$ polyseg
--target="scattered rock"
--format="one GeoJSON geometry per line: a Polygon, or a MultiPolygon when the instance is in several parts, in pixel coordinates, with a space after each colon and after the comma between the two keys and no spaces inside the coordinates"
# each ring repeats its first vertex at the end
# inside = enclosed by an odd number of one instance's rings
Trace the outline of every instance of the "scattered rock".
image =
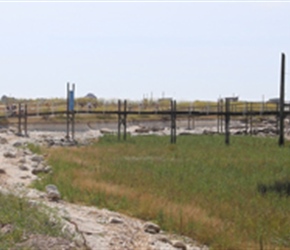
{"type": "Polygon", "coordinates": [[[28,239],[26,241],[16,244],[15,248],[12,248],[12,250],[21,249],[30,249],[34,250],[38,249],[49,250],[47,249],[60,250],[69,250],[82,249],[76,247],[75,244],[68,240],[60,237],[53,237],[45,235],[30,235],[28,239]]]}
{"type": "Polygon", "coordinates": [[[16,158],[16,153],[8,151],[9,152],[5,152],[4,155],[3,153],[4,157],[9,158],[16,158]]]}
{"type": "Polygon", "coordinates": [[[6,138],[0,137],[0,144],[7,144],[8,142],[6,138]]]}
{"type": "Polygon", "coordinates": [[[26,163],[26,159],[24,157],[20,159],[19,162],[21,164],[22,164],[26,163]]]}
{"type": "Polygon", "coordinates": [[[182,242],[180,241],[176,241],[172,243],[172,246],[179,249],[183,250],[187,250],[187,246],[182,242]]]}
{"type": "Polygon", "coordinates": [[[44,161],[44,157],[40,155],[34,155],[31,159],[31,161],[39,163],[44,161]]]}
{"type": "Polygon", "coordinates": [[[157,225],[151,222],[146,222],[143,227],[143,230],[148,233],[152,234],[156,234],[160,232],[160,227],[157,225]]]}
{"type": "Polygon", "coordinates": [[[120,218],[114,217],[110,217],[112,218],[109,218],[109,223],[114,224],[122,224],[125,222],[120,218]]]}
{"type": "Polygon", "coordinates": [[[1,234],[5,234],[3,235],[10,233],[14,230],[14,228],[12,224],[5,224],[7,225],[2,225],[1,229],[0,230],[1,234]]]}
{"type": "Polygon", "coordinates": [[[20,165],[19,168],[19,169],[23,171],[27,171],[30,169],[28,167],[24,165],[20,165]]]}
{"type": "Polygon", "coordinates": [[[14,147],[18,148],[23,146],[23,143],[18,141],[19,142],[15,142],[13,145],[13,147],[14,147]]]}
{"type": "Polygon", "coordinates": [[[51,184],[50,184],[45,187],[47,195],[47,198],[52,201],[56,201],[60,200],[61,196],[60,193],[55,185],[51,184]]]}
{"type": "Polygon", "coordinates": [[[112,130],[107,128],[103,128],[100,130],[101,134],[112,134],[115,132],[112,130]]]}
{"type": "Polygon", "coordinates": [[[172,243],[166,236],[162,235],[158,237],[157,240],[162,242],[165,243],[172,244],[172,243]]]}

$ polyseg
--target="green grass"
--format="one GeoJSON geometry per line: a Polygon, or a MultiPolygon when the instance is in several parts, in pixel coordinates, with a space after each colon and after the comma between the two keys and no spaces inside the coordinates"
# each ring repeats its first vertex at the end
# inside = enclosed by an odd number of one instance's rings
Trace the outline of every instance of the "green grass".
{"type": "Polygon", "coordinates": [[[216,249],[290,249],[290,198],[286,196],[272,192],[262,196],[257,189],[258,184],[270,185],[276,181],[290,180],[290,170],[289,143],[284,147],[277,147],[277,139],[250,137],[231,137],[231,146],[225,146],[223,136],[198,136],[178,137],[177,145],[170,145],[168,137],[145,136],[141,137],[129,137],[128,142],[118,142],[115,136],[102,137],[94,146],[87,147],[47,149],[49,164],[53,166],[54,174],[48,176],[40,182],[35,183],[36,187],[43,189],[46,184],[52,183],[56,184],[65,198],[70,201],[94,205],[120,211],[147,220],[152,220],[158,223],[166,230],[183,234],[193,238],[216,249]]]}
{"type": "Polygon", "coordinates": [[[5,195],[0,193],[0,227],[3,228],[8,225],[13,229],[5,234],[1,229],[0,232],[0,249],[10,249],[17,243],[21,242],[26,237],[30,234],[40,234],[52,236],[60,236],[65,237],[61,231],[61,224],[56,220],[52,221],[48,214],[40,211],[40,206],[32,206],[24,199],[10,195],[5,195]]]}

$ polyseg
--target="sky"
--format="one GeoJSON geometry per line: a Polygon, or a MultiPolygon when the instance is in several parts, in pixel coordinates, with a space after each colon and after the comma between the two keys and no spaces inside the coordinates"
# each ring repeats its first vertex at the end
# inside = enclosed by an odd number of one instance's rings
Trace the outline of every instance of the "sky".
{"type": "Polygon", "coordinates": [[[149,1],[101,1],[29,1],[0,1],[0,96],[4,95],[20,98],[65,98],[67,83],[75,83],[76,89],[75,97],[82,97],[89,93],[94,93],[98,98],[140,100],[144,98],[154,98],[169,97],[179,100],[193,101],[198,100],[214,101],[220,98],[239,96],[240,100],[257,101],[270,99],[279,96],[281,54],[286,53],[286,98],[290,99],[288,91],[290,66],[288,57],[290,53],[290,1],[246,1],[149,1]]]}

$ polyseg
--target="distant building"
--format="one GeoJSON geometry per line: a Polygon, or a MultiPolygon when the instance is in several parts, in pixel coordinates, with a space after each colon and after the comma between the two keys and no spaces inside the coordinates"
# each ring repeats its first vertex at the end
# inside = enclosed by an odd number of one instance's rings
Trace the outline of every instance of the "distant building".
{"type": "Polygon", "coordinates": [[[267,101],[270,103],[280,103],[280,98],[272,98],[267,101]]]}
{"type": "Polygon", "coordinates": [[[97,99],[97,98],[94,94],[90,93],[89,93],[84,97],[86,98],[93,99],[97,99]]]}

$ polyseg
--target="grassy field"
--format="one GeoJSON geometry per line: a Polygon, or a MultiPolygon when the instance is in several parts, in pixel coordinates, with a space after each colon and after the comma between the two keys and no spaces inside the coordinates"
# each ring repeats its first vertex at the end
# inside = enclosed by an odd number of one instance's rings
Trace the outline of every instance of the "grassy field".
{"type": "MultiPolygon", "coordinates": [[[[16,243],[22,242],[31,234],[44,235],[56,237],[60,236],[64,238],[68,238],[61,230],[61,225],[56,217],[54,221],[51,220],[49,215],[45,213],[40,211],[39,207],[32,206],[24,199],[10,195],[0,194],[0,250],[8,249],[12,249],[16,243]]],[[[20,250],[25,248],[16,248],[20,250]]]]}
{"type": "Polygon", "coordinates": [[[103,137],[93,145],[85,147],[40,149],[42,153],[46,153],[49,162],[53,167],[54,174],[44,177],[42,181],[35,183],[36,188],[43,189],[46,184],[51,183],[57,185],[64,198],[69,201],[105,207],[147,220],[151,220],[159,224],[165,230],[189,236],[211,247],[211,249],[226,250],[235,249],[239,250],[254,249],[267,250],[290,249],[290,199],[286,192],[290,191],[290,169],[289,144],[281,148],[277,147],[277,140],[272,138],[242,137],[231,137],[231,146],[225,146],[223,136],[198,136],[178,137],[178,145],[170,145],[168,137],[144,136],[129,138],[127,142],[118,142],[116,137],[103,137]]]}

